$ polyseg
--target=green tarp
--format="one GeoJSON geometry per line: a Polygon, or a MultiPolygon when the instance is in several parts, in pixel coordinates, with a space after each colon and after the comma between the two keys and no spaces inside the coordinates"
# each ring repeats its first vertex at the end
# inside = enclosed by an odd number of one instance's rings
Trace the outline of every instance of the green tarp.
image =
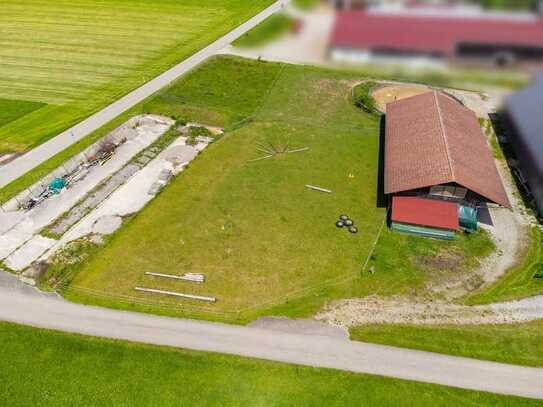
{"type": "Polygon", "coordinates": [[[53,192],[57,194],[66,186],[66,182],[63,178],[57,177],[58,178],[54,178],[49,184],[49,187],[53,192]]]}

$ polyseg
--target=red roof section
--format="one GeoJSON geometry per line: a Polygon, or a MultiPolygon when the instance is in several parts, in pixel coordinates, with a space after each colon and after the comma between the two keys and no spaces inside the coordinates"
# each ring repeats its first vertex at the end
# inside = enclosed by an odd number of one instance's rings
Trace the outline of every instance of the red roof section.
{"type": "Polygon", "coordinates": [[[408,196],[393,196],[391,220],[395,222],[405,223],[414,225],[425,226],[450,230],[459,230],[458,205],[454,202],[426,199],[408,196]]]}
{"type": "Polygon", "coordinates": [[[452,56],[457,43],[466,43],[512,45],[521,45],[539,47],[543,47],[543,20],[514,20],[467,17],[442,17],[415,15],[374,14],[363,11],[342,11],[337,13],[335,25],[331,39],[331,46],[342,48],[360,48],[364,49],[377,48],[416,52],[434,52],[452,56]]]}

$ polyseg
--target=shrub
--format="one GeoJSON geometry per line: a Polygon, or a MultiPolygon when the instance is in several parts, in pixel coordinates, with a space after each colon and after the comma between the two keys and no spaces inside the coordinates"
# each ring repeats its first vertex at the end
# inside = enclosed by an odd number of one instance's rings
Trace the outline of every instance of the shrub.
{"type": "Polygon", "coordinates": [[[353,101],[356,106],[362,109],[366,112],[372,114],[379,114],[381,113],[376,106],[375,101],[371,95],[372,89],[377,85],[373,82],[365,82],[360,84],[353,88],[353,101]]]}

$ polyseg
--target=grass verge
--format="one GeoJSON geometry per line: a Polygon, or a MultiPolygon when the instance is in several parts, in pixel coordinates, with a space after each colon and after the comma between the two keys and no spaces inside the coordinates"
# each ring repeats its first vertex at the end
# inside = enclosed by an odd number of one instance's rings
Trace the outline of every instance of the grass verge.
{"type": "Polygon", "coordinates": [[[258,47],[266,44],[280,37],[288,32],[293,23],[293,19],[289,16],[283,13],[279,13],[273,15],[235,41],[233,45],[244,48],[258,47]]]}
{"type": "Polygon", "coordinates": [[[531,323],[494,325],[445,325],[431,326],[395,325],[383,324],[362,326],[351,328],[351,338],[355,340],[427,351],[512,364],[540,367],[543,367],[543,348],[541,344],[543,340],[543,321],[536,321],[531,323]]]}
{"type": "Polygon", "coordinates": [[[485,405],[500,406],[537,406],[539,401],[434,385],[331,370],[298,366],[212,353],[207,353],[80,336],[10,324],[0,322],[0,345],[2,352],[0,363],[0,393],[5,407],[29,405],[80,406],[96,405],[105,406],[147,406],[151,405],[170,406],[289,406],[293,405],[316,406],[337,406],[356,405],[389,406],[485,405]]]}

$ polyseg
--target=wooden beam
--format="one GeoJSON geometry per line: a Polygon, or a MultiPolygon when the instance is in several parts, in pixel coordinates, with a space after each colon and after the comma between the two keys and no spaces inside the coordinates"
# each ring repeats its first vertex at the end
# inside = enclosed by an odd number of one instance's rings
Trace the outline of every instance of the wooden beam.
{"type": "Polygon", "coordinates": [[[311,185],[305,185],[307,188],[318,191],[326,193],[332,193],[332,191],[327,189],[311,185]]]}
{"type": "Polygon", "coordinates": [[[204,282],[204,276],[200,274],[188,273],[184,275],[181,276],[166,274],[150,272],[145,272],[145,275],[149,275],[150,276],[166,278],[179,280],[197,282],[204,282]]]}
{"type": "Polygon", "coordinates": [[[209,302],[216,302],[216,298],[214,297],[201,296],[181,293],[161,290],[148,288],[135,287],[134,289],[137,291],[145,292],[149,293],[153,293],[178,297],[183,298],[209,302]]]}

